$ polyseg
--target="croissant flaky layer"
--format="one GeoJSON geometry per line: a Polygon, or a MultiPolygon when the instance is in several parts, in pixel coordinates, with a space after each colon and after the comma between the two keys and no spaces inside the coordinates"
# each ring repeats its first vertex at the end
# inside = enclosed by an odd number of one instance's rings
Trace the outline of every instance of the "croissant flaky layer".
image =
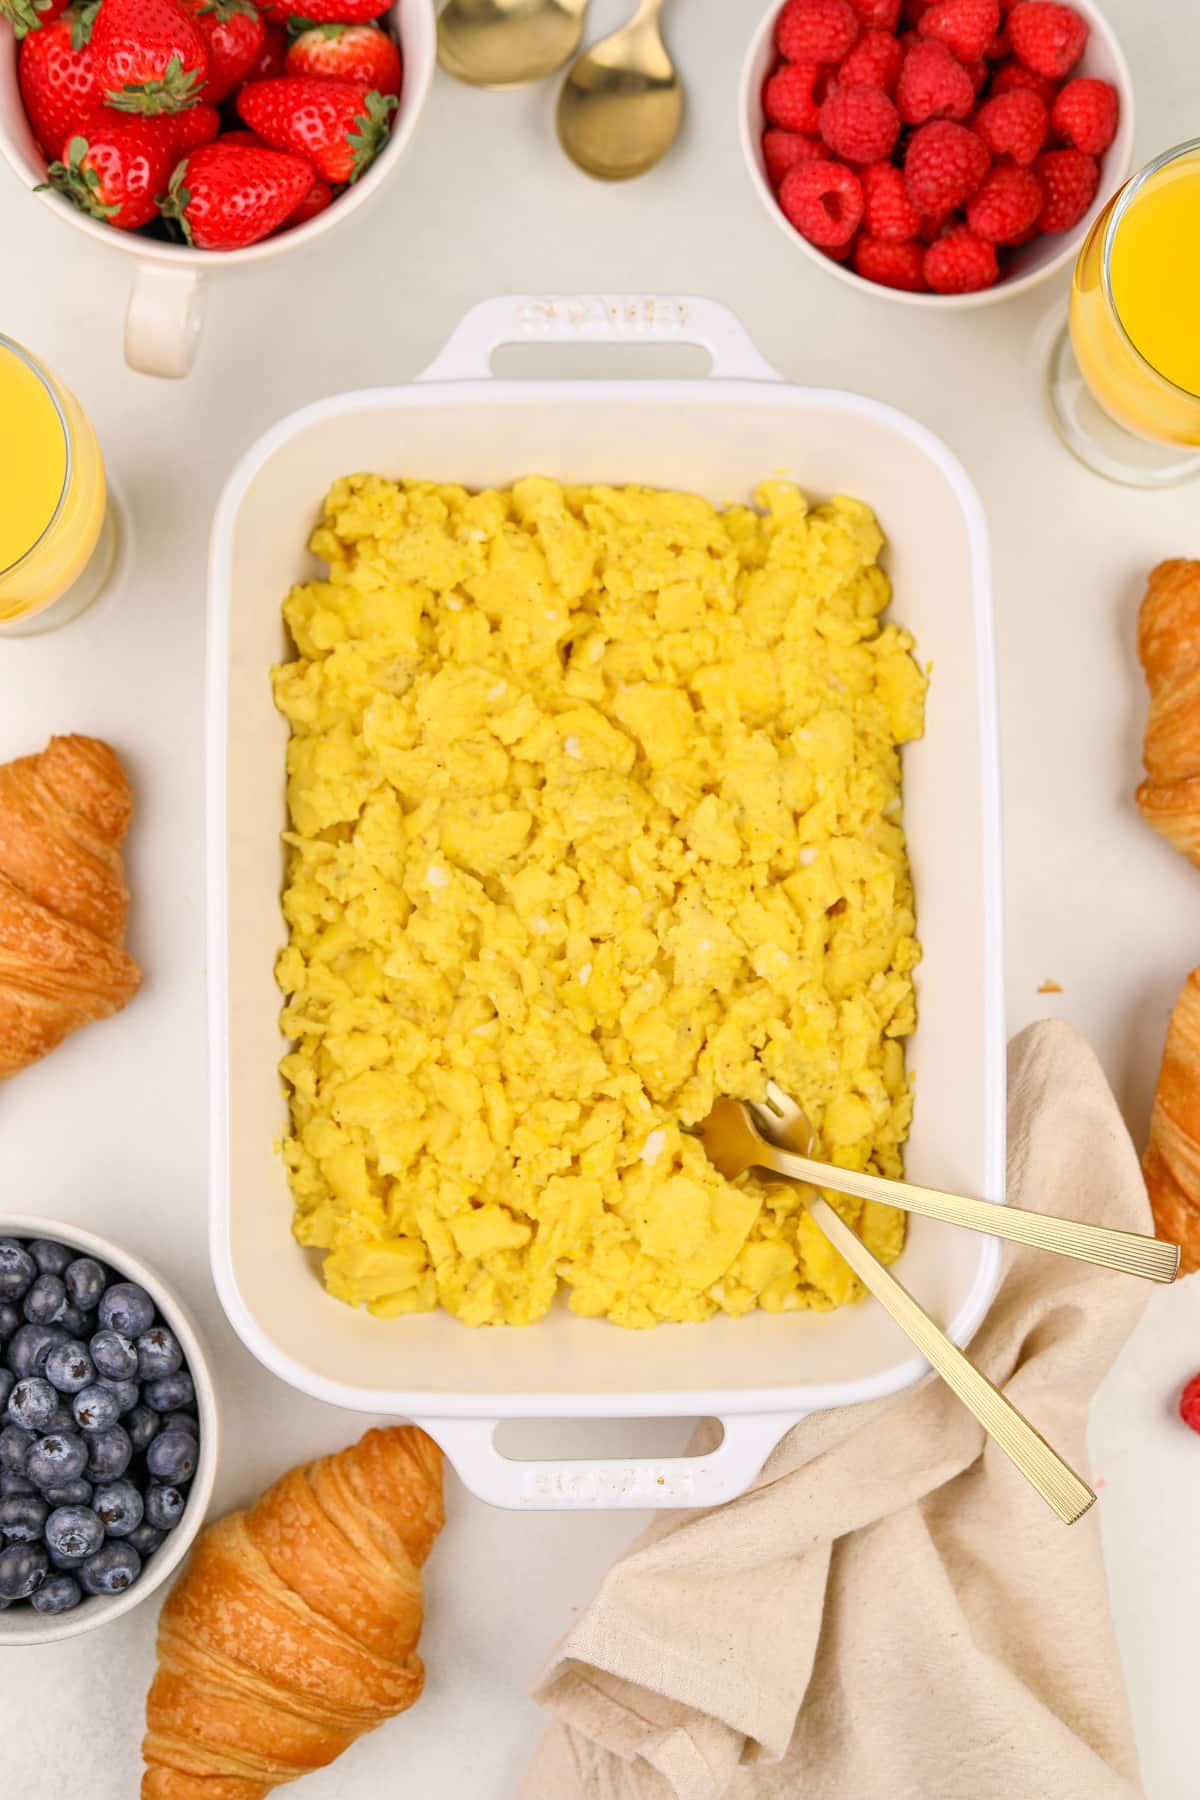
{"type": "Polygon", "coordinates": [[[1200,1267],[1200,968],[1190,974],[1171,1017],[1151,1120],[1150,1141],[1142,1163],[1158,1233],[1181,1245],[1181,1273],[1190,1273],[1200,1267]]]}
{"type": "Polygon", "coordinates": [[[1151,573],[1139,615],[1138,650],[1151,697],[1143,752],[1147,777],[1137,791],[1137,803],[1146,821],[1200,867],[1200,562],[1176,559],[1159,564],[1151,573]]]}
{"type": "Polygon", "coordinates": [[[116,754],[100,740],[73,736],[53,738],[44,753],[0,765],[0,1080],[43,1057],[75,1029],[120,1010],[138,989],[141,971],[122,948],[128,904],[120,851],[132,814],[131,790],[116,754]]]}
{"type": "Polygon", "coordinates": [[[234,1512],[205,1530],[160,1616],[159,1667],[148,1697],[142,1800],[261,1800],[275,1787],[328,1763],[364,1732],[411,1706],[421,1693],[424,1671],[416,1650],[422,1622],[421,1566],[443,1521],[441,1452],[415,1427],[371,1431],[356,1446],[282,1476],[248,1512],[234,1512]]]}

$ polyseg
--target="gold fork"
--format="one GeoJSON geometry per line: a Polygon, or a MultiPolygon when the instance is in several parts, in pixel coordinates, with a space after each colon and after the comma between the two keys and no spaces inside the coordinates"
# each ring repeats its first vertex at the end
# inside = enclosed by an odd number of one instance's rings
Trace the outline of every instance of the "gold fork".
{"type": "MultiPolygon", "coordinates": [[[[1063,1522],[1073,1524],[1093,1505],[1097,1497],[1005,1396],[982,1374],[817,1192],[809,1202],[809,1213],[861,1280],[930,1364],[1063,1522]]],[[[735,1107],[745,1113],[739,1102],[719,1101],[707,1118],[691,1130],[700,1138],[717,1168],[730,1177],[750,1166],[762,1166],[761,1151],[774,1148],[756,1136],[756,1154],[740,1162],[735,1155],[727,1164],[721,1154],[722,1137],[719,1125],[710,1124],[719,1108],[735,1107]]],[[[780,1122],[781,1136],[788,1129],[780,1122]]]]}
{"type": "Polygon", "coordinates": [[[1170,1283],[1177,1277],[1180,1259],[1179,1246],[1164,1240],[979,1200],[814,1161],[810,1154],[814,1135],[805,1113],[771,1081],[764,1102],[755,1105],[722,1098],[693,1130],[703,1141],[710,1159],[728,1178],[756,1165],[816,1187],[841,1192],[1154,1281],[1170,1283]]]}

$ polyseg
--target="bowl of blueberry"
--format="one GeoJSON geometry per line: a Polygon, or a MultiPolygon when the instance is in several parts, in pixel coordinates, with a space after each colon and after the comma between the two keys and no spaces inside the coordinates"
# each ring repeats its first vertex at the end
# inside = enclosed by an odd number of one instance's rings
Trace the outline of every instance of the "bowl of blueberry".
{"type": "Polygon", "coordinates": [[[94,1628],[130,1609],[163,1583],[183,1557],[201,1525],[210,1498],[216,1463],[216,1420],[212,1386],[201,1347],[181,1304],[158,1276],[126,1252],[79,1228],[29,1217],[0,1217],[0,1646],[52,1641],[94,1628]]]}

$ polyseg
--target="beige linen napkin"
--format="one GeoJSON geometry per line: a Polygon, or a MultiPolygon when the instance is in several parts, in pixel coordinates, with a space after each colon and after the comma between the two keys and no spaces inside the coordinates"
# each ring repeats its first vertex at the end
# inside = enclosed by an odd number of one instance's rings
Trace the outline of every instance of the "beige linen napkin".
{"type": "MultiPolygon", "coordinates": [[[[1131,1800],[1141,1791],[1104,1583],[1097,1508],[1070,1529],[1058,1522],[940,1381],[933,1378],[893,1399],[811,1416],[783,1440],[749,1493],[716,1511],[663,1515],[607,1577],[590,1607],[564,1639],[534,1692],[556,1716],[527,1777],[522,1800],[1067,1800],[1131,1800]]],[[[971,1347],[972,1357],[1078,1470],[1085,1471],[1085,1424],[1090,1397],[1147,1302],[1145,1283],[1023,1248],[1012,1256],[998,1297],[971,1347]]],[[[1095,1057],[1066,1025],[1041,1024],[1009,1047],[1009,1195],[1013,1203],[1143,1232],[1151,1225],[1137,1158],[1095,1057]]]]}

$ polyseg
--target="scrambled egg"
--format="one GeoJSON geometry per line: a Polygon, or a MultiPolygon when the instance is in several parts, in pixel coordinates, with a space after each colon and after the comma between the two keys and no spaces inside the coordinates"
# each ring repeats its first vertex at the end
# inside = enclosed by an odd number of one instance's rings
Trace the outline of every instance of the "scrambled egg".
{"type": "MultiPolygon", "coordinates": [[[[502,493],[363,475],[335,483],[311,544],[330,572],[291,591],[283,609],[298,655],[273,672],[276,702],[289,721],[287,944],[278,961],[292,1130],[284,1146],[300,1243],[321,1248],[329,1292],[384,1317],[443,1306],[469,1324],[528,1323],[544,1315],[562,1285],[575,1312],[635,1327],[764,1309],[831,1308],[858,1295],[853,1275],[810,1221],[799,1190],[750,1175],[728,1184],[685,1131],[721,1093],[755,1098],[770,1074],[802,1102],[834,1163],[896,1175],[912,1106],[901,1041],[914,1027],[915,920],[900,817],[898,745],[921,734],[925,685],[906,632],[880,619],[890,599],[875,516],[848,497],[810,508],[793,484],[764,482],[755,508],[640,488],[573,488],[531,476],[502,493]]],[[[829,1196],[884,1261],[902,1248],[902,1214],[829,1196]]]]}

